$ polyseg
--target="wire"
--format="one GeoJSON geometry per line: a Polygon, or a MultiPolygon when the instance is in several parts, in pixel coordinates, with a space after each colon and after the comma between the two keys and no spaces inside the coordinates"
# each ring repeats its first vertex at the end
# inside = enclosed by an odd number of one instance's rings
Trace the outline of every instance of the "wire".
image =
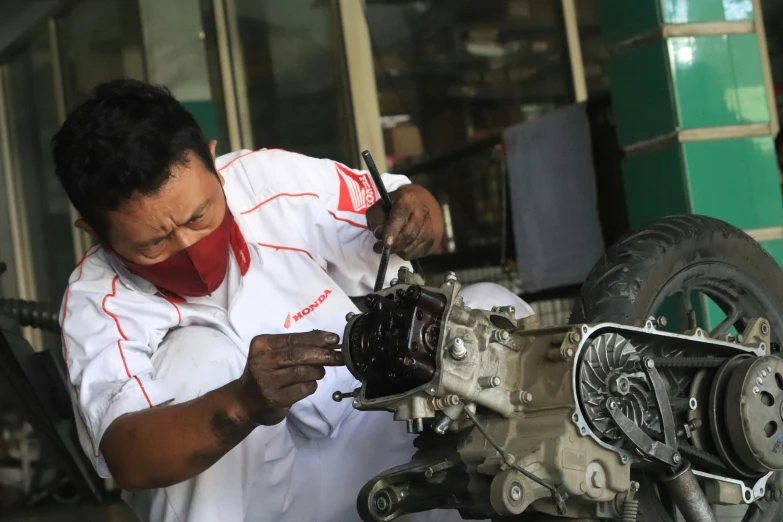
{"type": "Polygon", "coordinates": [[[555,486],[547,481],[536,476],[516,463],[514,457],[500,446],[489,433],[473,412],[465,405],[464,411],[474,425],[490,444],[503,457],[504,461],[517,471],[530,480],[549,490],[556,503],[558,511],[561,515],[566,513],[565,499],[567,499],[567,495],[563,489],[555,486]]]}

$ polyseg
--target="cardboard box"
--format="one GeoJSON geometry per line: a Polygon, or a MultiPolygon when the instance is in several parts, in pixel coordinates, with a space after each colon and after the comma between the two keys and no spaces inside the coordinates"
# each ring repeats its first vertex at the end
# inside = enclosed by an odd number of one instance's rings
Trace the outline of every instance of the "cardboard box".
{"type": "Polygon", "coordinates": [[[397,91],[391,90],[382,91],[378,93],[378,100],[381,115],[387,116],[391,115],[410,114],[414,106],[414,94],[412,90],[406,89],[401,89],[397,91]]]}
{"type": "Polygon", "coordinates": [[[389,130],[389,139],[393,154],[399,158],[415,157],[423,155],[424,151],[422,136],[418,126],[408,123],[398,125],[389,130]]]}

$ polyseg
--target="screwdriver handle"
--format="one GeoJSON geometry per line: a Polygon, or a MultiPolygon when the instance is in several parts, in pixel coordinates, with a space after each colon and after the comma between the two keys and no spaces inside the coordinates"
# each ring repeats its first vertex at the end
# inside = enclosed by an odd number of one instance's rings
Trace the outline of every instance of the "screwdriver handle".
{"type": "MultiPolygon", "coordinates": [[[[369,150],[365,150],[361,154],[382,201],[383,201],[387,210],[391,210],[392,204],[391,198],[384,184],[380,173],[369,150]]],[[[386,271],[391,253],[390,249],[384,245],[379,272],[376,281],[376,291],[380,290],[379,283],[382,285],[385,278],[386,271]]],[[[417,259],[411,261],[413,269],[423,277],[424,273],[420,263],[417,259]]]]}

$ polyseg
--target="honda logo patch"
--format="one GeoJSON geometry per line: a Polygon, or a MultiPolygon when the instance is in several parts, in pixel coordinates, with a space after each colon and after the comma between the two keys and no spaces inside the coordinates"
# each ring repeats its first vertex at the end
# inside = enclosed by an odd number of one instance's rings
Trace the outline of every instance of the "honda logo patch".
{"type": "Polygon", "coordinates": [[[376,202],[378,198],[375,187],[369,174],[356,172],[338,163],[335,163],[340,183],[340,190],[338,206],[337,210],[362,214],[366,213],[366,210],[376,202]]]}

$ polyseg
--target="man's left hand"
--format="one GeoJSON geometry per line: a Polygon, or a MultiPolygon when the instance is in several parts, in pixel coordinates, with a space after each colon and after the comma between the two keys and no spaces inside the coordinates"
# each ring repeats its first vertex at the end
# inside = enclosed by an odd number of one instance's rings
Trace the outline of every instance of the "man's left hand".
{"type": "Polygon", "coordinates": [[[444,223],[440,206],[435,198],[423,187],[411,184],[403,186],[390,194],[392,201],[392,208],[388,212],[382,201],[378,201],[368,209],[366,215],[369,228],[379,240],[374,247],[375,253],[381,253],[384,244],[392,246],[392,252],[407,260],[419,258],[430,254],[434,247],[441,242],[444,231],[444,223]]]}

